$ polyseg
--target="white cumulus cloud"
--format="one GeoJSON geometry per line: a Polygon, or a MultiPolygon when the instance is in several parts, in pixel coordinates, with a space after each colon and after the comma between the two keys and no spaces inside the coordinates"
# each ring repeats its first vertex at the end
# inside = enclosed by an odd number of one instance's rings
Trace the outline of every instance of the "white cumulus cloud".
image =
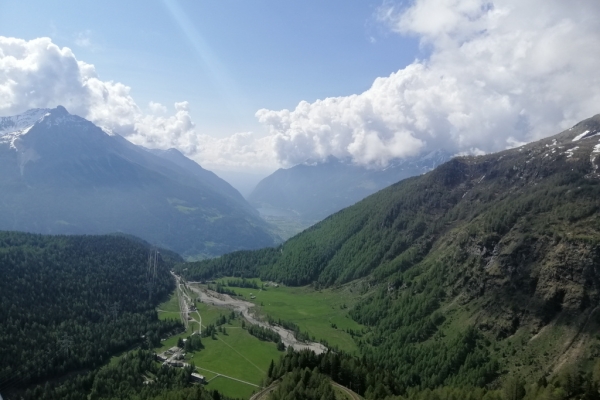
{"type": "Polygon", "coordinates": [[[562,0],[416,0],[406,7],[387,2],[377,11],[380,21],[399,34],[416,36],[430,53],[426,60],[419,60],[387,77],[376,79],[370,89],[357,95],[329,98],[311,103],[300,102],[294,110],[259,110],[256,117],[271,131],[278,161],[291,166],[310,158],[329,156],[351,157],[355,162],[366,165],[384,165],[394,158],[405,157],[440,148],[457,153],[479,153],[499,150],[551,134],[580,120],[600,112],[600,60],[595,51],[600,45],[600,27],[595,19],[600,13],[600,2],[585,0],[566,2],[562,0]]]}
{"type": "Polygon", "coordinates": [[[149,113],[143,113],[130,94],[131,88],[118,82],[100,80],[94,66],[77,59],[70,48],[56,46],[49,38],[40,38],[28,41],[0,36],[0,115],[15,115],[32,108],[52,108],[62,104],[70,112],[83,117],[112,132],[122,135],[134,143],[151,148],[176,148],[208,168],[220,168],[245,169],[249,167],[276,168],[275,160],[269,138],[257,139],[250,133],[238,133],[226,138],[216,138],[198,133],[190,115],[188,102],[174,103],[174,113],[169,114],[167,107],[154,101],[148,105],[149,113]]]}
{"type": "Polygon", "coordinates": [[[255,115],[269,133],[266,137],[247,132],[237,133],[225,138],[216,138],[199,132],[190,116],[189,106],[185,101],[170,107],[152,101],[143,111],[131,96],[129,87],[119,82],[101,80],[94,66],[78,59],[69,48],[56,46],[49,38],[25,40],[0,36],[0,115],[15,115],[31,108],[63,105],[70,111],[144,146],[165,149],[174,146],[209,169],[273,169],[331,155],[373,167],[384,166],[395,158],[409,157],[440,148],[455,153],[476,154],[504,149],[554,133],[600,111],[600,58],[595,54],[600,45],[600,26],[595,19],[600,13],[600,2],[587,0],[414,0],[406,6],[387,0],[377,11],[378,20],[396,34],[415,36],[429,55],[385,77],[377,78],[366,92],[348,96],[327,98],[313,102],[302,101],[292,110],[258,110],[255,115]]]}

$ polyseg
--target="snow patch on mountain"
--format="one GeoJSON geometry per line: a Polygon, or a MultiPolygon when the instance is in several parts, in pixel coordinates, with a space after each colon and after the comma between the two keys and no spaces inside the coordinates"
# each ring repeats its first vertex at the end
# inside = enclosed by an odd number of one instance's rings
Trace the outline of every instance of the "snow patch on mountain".
{"type": "Polygon", "coordinates": [[[4,136],[4,135],[19,131],[22,131],[34,125],[38,121],[48,114],[50,110],[43,108],[41,109],[33,109],[29,110],[24,113],[18,115],[5,117],[0,117],[0,136],[4,136]]]}
{"type": "MultiPolygon", "coordinates": [[[[44,123],[48,127],[65,125],[72,126],[76,126],[79,131],[86,131],[92,126],[87,120],[75,115],[69,114],[67,110],[60,105],[53,109],[33,109],[21,114],[13,116],[0,117],[0,144],[7,144],[12,149],[21,152],[26,150],[19,148],[19,144],[18,139],[29,132],[35,125],[44,123]]],[[[106,135],[111,136],[115,136],[113,132],[105,128],[101,128],[106,135]]]]}
{"type": "Polygon", "coordinates": [[[17,149],[15,142],[20,136],[25,134],[32,128],[34,124],[48,116],[50,111],[49,109],[33,109],[19,115],[4,117],[0,117],[0,144],[9,144],[10,148],[17,149]]]}
{"type": "Polygon", "coordinates": [[[43,117],[40,121],[44,121],[48,127],[55,126],[65,125],[70,124],[76,124],[80,127],[89,126],[89,121],[75,115],[69,114],[63,107],[59,106],[43,117]]]}
{"type": "Polygon", "coordinates": [[[566,150],[564,154],[568,156],[566,157],[569,158],[573,157],[574,153],[578,148],[579,150],[579,146],[576,146],[570,149],[566,150]]]}
{"type": "Polygon", "coordinates": [[[574,142],[579,140],[586,136],[589,132],[589,130],[587,130],[582,133],[576,136],[572,141],[574,142]]]}
{"type": "Polygon", "coordinates": [[[587,130],[582,133],[578,135],[572,140],[573,142],[581,140],[581,139],[585,139],[596,136],[600,134],[600,132],[595,131],[591,132],[588,130],[587,130]]]}

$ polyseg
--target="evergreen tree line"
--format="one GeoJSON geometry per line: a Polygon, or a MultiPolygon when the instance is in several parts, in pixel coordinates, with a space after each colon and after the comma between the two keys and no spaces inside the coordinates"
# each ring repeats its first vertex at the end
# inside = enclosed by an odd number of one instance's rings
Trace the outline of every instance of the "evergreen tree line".
{"type": "MultiPolygon", "coordinates": [[[[597,360],[592,371],[586,372],[573,368],[569,368],[550,379],[543,377],[536,382],[527,382],[518,375],[504,376],[500,388],[477,387],[473,385],[451,382],[431,388],[409,387],[400,394],[392,392],[391,388],[395,387],[394,381],[397,377],[389,371],[380,369],[365,359],[342,353],[334,353],[330,352],[318,355],[308,350],[297,352],[290,348],[277,363],[272,362],[268,370],[266,384],[279,380],[277,399],[299,399],[298,394],[307,387],[307,383],[313,375],[319,376],[319,382],[323,382],[323,375],[371,400],[519,400],[575,400],[600,400],[600,360],[597,360]]],[[[328,390],[323,386],[311,384],[310,389],[320,386],[318,391],[307,391],[307,396],[328,396],[328,390]]]]}
{"type": "MultiPolygon", "coordinates": [[[[310,351],[293,352],[290,348],[283,358],[270,370],[269,381],[278,379],[296,368],[308,368],[312,371],[315,367],[322,373],[328,375],[336,382],[370,399],[381,399],[393,395],[405,395],[410,388],[421,387],[413,382],[405,383],[403,375],[398,375],[392,370],[381,368],[375,360],[370,360],[367,356],[357,357],[341,352],[329,352],[317,355],[310,351]]],[[[421,368],[416,367],[409,376],[417,380],[421,368]]],[[[456,386],[474,386],[459,380],[456,386]]],[[[447,379],[446,384],[454,383],[453,379],[447,379]]],[[[448,373],[448,377],[455,375],[457,371],[448,373]]],[[[437,359],[438,363],[446,355],[442,355],[437,359]]],[[[433,386],[433,388],[441,386],[442,384],[433,386]]]]}
{"type": "Polygon", "coordinates": [[[330,383],[330,379],[326,375],[319,373],[318,368],[311,370],[307,368],[296,368],[284,376],[276,389],[270,395],[270,400],[336,400],[335,392],[330,383]]]}
{"type": "Polygon", "coordinates": [[[260,289],[259,285],[254,280],[250,280],[243,278],[241,279],[229,279],[225,282],[227,286],[243,288],[260,289]]]}
{"type": "Polygon", "coordinates": [[[156,274],[148,275],[149,248],[140,242],[117,236],[47,236],[10,232],[0,232],[0,321],[0,392],[5,393],[53,378],[62,376],[70,372],[96,368],[109,360],[113,354],[140,345],[146,348],[160,344],[160,338],[168,333],[182,329],[180,322],[158,320],[154,307],[173,290],[173,280],[169,273],[170,264],[160,258],[156,274]]]}
{"type": "Polygon", "coordinates": [[[209,284],[207,288],[221,294],[226,294],[232,296],[237,296],[237,293],[226,286],[220,283],[216,283],[214,286],[209,284]]]}
{"type": "Polygon", "coordinates": [[[266,341],[270,341],[276,343],[280,342],[281,339],[278,333],[270,329],[262,327],[258,325],[246,325],[246,328],[249,333],[254,336],[261,340],[266,341]]]}
{"type": "Polygon", "coordinates": [[[146,350],[138,350],[126,354],[117,361],[94,371],[66,379],[53,384],[48,383],[27,390],[21,395],[22,400],[111,400],[115,399],[128,400],[213,400],[218,399],[229,400],[218,392],[210,392],[206,390],[200,384],[192,384],[190,376],[195,367],[174,368],[162,365],[156,362],[154,353],[146,350]]]}

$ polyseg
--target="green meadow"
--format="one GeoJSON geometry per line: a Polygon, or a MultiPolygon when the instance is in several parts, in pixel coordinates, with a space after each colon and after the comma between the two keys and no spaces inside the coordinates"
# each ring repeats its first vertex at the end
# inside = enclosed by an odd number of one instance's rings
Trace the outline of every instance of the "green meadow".
{"type": "MultiPolygon", "coordinates": [[[[197,372],[204,376],[208,382],[206,389],[216,389],[230,397],[248,398],[254,392],[261,389],[253,385],[261,386],[271,360],[277,361],[281,354],[276,348],[275,343],[260,341],[241,327],[241,320],[239,316],[230,322],[223,325],[227,333],[218,332],[214,340],[210,337],[202,338],[204,349],[186,355],[186,362],[194,364],[197,368],[197,372]]],[[[202,319],[203,330],[208,324],[214,324],[221,315],[229,316],[231,312],[227,309],[219,308],[202,303],[197,303],[197,307],[202,319]]],[[[177,294],[173,294],[170,299],[157,307],[161,319],[166,318],[179,319],[177,294]]],[[[192,332],[192,328],[197,331],[197,324],[191,324],[187,332],[170,337],[161,343],[163,345],[155,351],[161,352],[176,345],[179,338],[187,338],[192,332]]]]}
{"type": "Polygon", "coordinates": [[[231,397],[242,398],[249,398],[253,393],[258,391],[258,389],[248,385],[229,379],[219,376],[209,382],[205,387],[208,390],[216,390],[231,397]]]}
{"type": "MultiPolygon", "coordinates": [[[[348,287],[333,289],[315,290],[310,287],[288,287],[280,285],[278,287],[270,286],[260,289],[228,287],[246,300],[255,303],[257,312],[264,316],[268,315],[274,318],[292,322],[299,326],[302,332],[306,332],[318,341],[324,339],[332,346],[336,346],[342,350],[349,352],[353,352],[357,350],[356,344],[350,334],[345,331],[349,329],[359,331],[366,328],[357,323],[348,316],[348,310],[359,300],[359,294],[348,287]]],[[[253,279],[260,287],[264,283],[257,279],[253,279]]],[[[236,278],[223,278],[218,281],[224,283],[229,279],[236,278]]]]}
{"type": "MultiPolygon", "coordinates": [[[[317,291],[309,287],[280,287],[269,286],[259,289],[228,287],[244,299],[254,303],[258,314],[296,323],[304,331],[317,340],[325,339],[331,345],[350,352],[356,351],[356,344],[346,329],[359,331],[365,328],[348,317],[348,311],[358,299],[358,293],[353,293],[350,288],[330,289],[317,291]]],[[[261,386],[271,360],[277,361],[281,354],[274,343],[261,341],[254,337],[241,327],[242,318],[238,316],[223,326],[227,333],[219,332],[214,339],[210,337],[202,338],[204,349],[186,355],[186,362],[195,364],[198,372],[206,377],[208,389],[215,389],[230,397],[247,398],[260,388],[252,385],[261,386]]],[[[203,303],[195,303],[202,319],[203,330],[208,324],[214,324],[222,315],[229,316],[232,311],[203,303]]],[[[175,292],[169,299],[157,307],[160,319],[179,319],[179,302],[175,292]]],[[[176,345],[179,338],[186,338],[198,329],[198,324],[191,322],[187,332],[169,338],[162,342],[159,352],[176,345]]],[[[196,298],[192,292],[187,292],[191,298],[196,298]]],[[[256,280],[257,285],[262,286],[263,282],[256,280]]],[[[227,282],[226,277],[219,282],[227,282]]]]}

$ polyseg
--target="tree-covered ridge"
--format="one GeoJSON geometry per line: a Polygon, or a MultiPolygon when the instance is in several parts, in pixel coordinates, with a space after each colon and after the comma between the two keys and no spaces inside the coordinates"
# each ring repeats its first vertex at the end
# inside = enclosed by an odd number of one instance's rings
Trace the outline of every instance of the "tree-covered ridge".
{"type": "Polygon", "coordinates": [[[158,301],[173,289],[173,281],[169,273],[170,266],[159,255],[156,275],[148,275],[149,248],[140,242],[117,236],[48,236],[11,232],[0,232],[0,322],[0,390],[10,390],[76,371],[97,367],[106,361],[115,353],[139,344],[159,342],[162,334],[178,328],[179,324],[174,322],[159,322],[154,308],[158,301]]]}
{"type": "Polygon", "coordinates": [[[513,370],[535,380],[554,372],[570,362],[589,362],[600,355],[600,343],[594,332],[600,325],[600,153],[599,149],[600,116],[595,116],[558,135],[511,150],[485,156],[456,158],[427,174],[404,180],[326,219],[277,248],[231,254],[205,262],[178,265],[177,269],[190,279],[208,279],[221,276],[255,277],[294,285],[337,286],[350,282],[362,297],[349,316],[371,329],[364,337],[355,337],[364,361],[375,371],[388,371],[375,398],[408,393],[410,388],[431,389],[441,386],[482,386],[513,370]]]}
{"type": "Polygon", "coordinates": [[[576,399],[595,400],[600,399],[600,360],[597,360],[589,371],[569,368],[550,379],[543,377],[535,381],[528,381],[518,374],[513,374],[506,377],[501,386],[485,387],[475,386],[465,382],[449,382],[432,388],[417,385],[407,388],[400,394],[391,394],[390,389],[397,377],[388,371],[376,368],[364,359],[342,353],[327,353],[316,355],[308,351],[287,351],[277,363],[272,363],[269,369],[267,382],[277,387],[270,399],[302,399],[307,398],[326,399],[331,398],[331,387],[329,379],[369,399],[402,400],[558,400],[576,399]]]}
{"type": "Polygon", "coordinates": [[[331,385],[329,377],[319,372],[317,368],[311,370],[307,368],[303,369],[299,368],[295,368],[283,377],[275,390],[270,394],[269,399],[274,400],[336,400],[335,392],[331,385]]]}
{"type": "MultiPolygon", "coordinates": [[[[367,276],[375,284],[391,279],[394,285],[400,278],[396,275],[421,263],[433,265],[433,260],[444,259],[455,279],[472,291],[481,279],[492,280],[513,279],[516,273],[533,274],[538,283],[543,277],[535,269],[543,265],[554,264],[553,259],[570,257],[578,251],[576,258],[590,261],[578,264],[579,273],[586,269],[586,275],[597,273],[589,269],[599,258],[600,235],[597,211],[600,207],[599,163],[600,156],[596,156],[597,135],[572,142],[581,132],[600,132],[600,116],[595,116],[556,136],[518,148],[487,156],[456,158],[425,175],[400,182],[336,214],[289,240],[279,248],[233,253],[208,261],[179,265],[179,269],[189,280],[213,278],[220,276],[257,276],[291,285],[302,285],[314,282],[326,286],[341,284],[367,276]],[[528,263],[526,269],[510,267],[517,259],[528,263]],[[479,268],[487,266],[484,279],[479,268]],[[474,276],[466,281],[464,274],[468,272],[474,276]]],[[[594,280],[584,279],[593,293],[597,291],[594,280]]]]}

